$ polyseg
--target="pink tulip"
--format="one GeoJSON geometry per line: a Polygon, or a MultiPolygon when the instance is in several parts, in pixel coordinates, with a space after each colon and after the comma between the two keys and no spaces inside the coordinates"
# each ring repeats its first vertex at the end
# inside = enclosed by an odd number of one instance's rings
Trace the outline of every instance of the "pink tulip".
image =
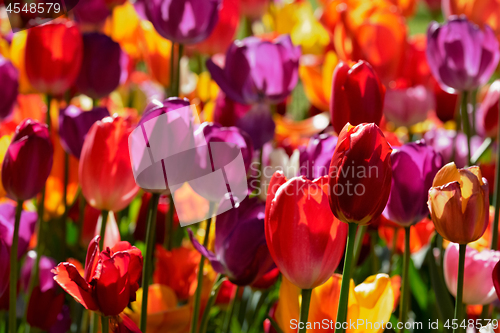
{"type": "MultiPolygon", "coordinates": [[[[470,305],[479,305],[488,304],[495,300],[497,296],[495,290],[493,283],[492,275],[495,265],[500,259],[500,251],[486,250],[479,252],[472,248],[467,246],[466,252],[464,276],[463,303],[470,305]]],[[[451,294],[456,296],[458,272],[459,248],[458,244],[454,243],[450,243],[445,252],[444,263],[444,275],[447,287],[451,294]]]]}

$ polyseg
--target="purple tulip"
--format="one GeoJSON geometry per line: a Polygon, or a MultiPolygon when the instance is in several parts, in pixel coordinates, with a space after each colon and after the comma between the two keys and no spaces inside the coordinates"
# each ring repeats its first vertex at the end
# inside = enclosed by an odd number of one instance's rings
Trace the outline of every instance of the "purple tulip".
{"type": "Polygon", "coordinates": [[[104,118],[110,115],[107,108],[101,107],[95,108],[89,111],[83,111],[79,108],[73,105],[69,105],[68,107],[60,110],[59,119],[59,134],[63,148],[77,158],[81,157],[80,156],[84,140],[90,128],[95,122],[104,118]]]}
{"type": "Polygon", "coordinates": [[[97,24],[101,23],[105,21],[107,17],[111,15],[111,12],[104,0],[79,0],[73,11],[77,22],[87,24],[97,24]]]}
{"type": "Polygon", "coordinates": [[[4,120],[10,116],[13,110],[14,105],[16,101],[18,93],[18,73],[17,69],[13,66],[11,62],[0,56],[0,82],[2,83],[2,87],[0,90],[0,120],[4,120]]]}
{"type": "Polygon", "coordinates": [[[496,68],[500,58],[499,44],[494,33],[486,23],[483,30],[463,17],[452,16],[445,24],[441,25],[436,22],[431,23],[427,32],[427,59],[433,75],[445,90],[471,91],[486,83],[496,68]]]}
{"type": "Polygon", "coordinates": [[[299,148],[300,152],[299,165],[299,176],[306,176],[308,179],[313,180],[328,174],[332,156],[337,144],[338,137],[326,133],[313,136],[309,141],[307,146],[303,146],[299,148]]]}
{"type": "Polygon", "coordinates": [[[189,101],[185,99],[173,98],[169,98],[162,102],[154,101],[147,106],[137,127],[129,137],[129,149],[135,180],[138,186],[149,192],[158,193],[165,193],[168,189],[165,167],[165,159],[171,157],[175,159],[178,154],[184,151],[190,152],[194,148],[193,125],[193,121],[191,109],[189,109],[189,101]]]}
{"type": "Polygon", "coordinates": [[[252,109],[236,122],[236,126],[248,134],[252,142],[255,149],[260,150],[266,142],[268,142],[274,138],[275,130],[276,126],[269,108],[268,105],[262,104],[257,104],[252,107],[252,109]]]}
{"type": "Polygon", "coordinates": [[[20,200],[24,201],[32,198],[38,194],[44,186],[52,168],[54,151],[47,127],[31,119],[25,119],[16,129],[15,133],[5,155],[2,167],[2,184],[9,197],[17,201],[20,200]]]}
{"type": "Polygon", "coordinates": [[[120,45],[104,34],[98,33],[88,33],[82,35],[83,41],[83,58],[80,72],[75,84],[80,92],[94,99],[98,99],[106,96],[116,89],[122,80],[127,74],[124,69],[127,63],[127,58],[125,53],[121,49],[120,45]]]}
{"type": "Polygon", "coordinates": [[[427,204],[428,192],[431,187],[435,175],[443,165],[443,159],[441,155],[434,150],[431,146],[427,146],[424,141],[410,142],[394,149],[391,155],[392,170],[393,176],[390,195],[385,209],[383,213],[386,218],[402,226],[409,226],[418,222],[429,214],[427,204]]]}
{"type": "Polygon", "coordinates": [[[391,89],[387,89],[384,105],[384,114],[388,120],[394,123],[397,127],[402,126],[408,127],[414,125],[427,119],[427,112],[433,108],[433,95],[427,88],[422,85],[412,87],[391,89]]]}
{"type": "MultiPolygon", "coordinates": [[[[57,264],[55,260],[45,256],[41,256],[39,264],[39,285],[42,292],[46,292],[50,289],[55,288],[59,285],[53,280],[54,275],[51,271],[57,264]]],[[[37,256],[36,252],[30,251],[21,269],[20,278],[21,286],[26,292],[28,289],[31,277],[32,270],[37,256]]]]}
{"type": "Polygon", "coordinates": [[[158,33],[163,37],[176,43],[185,44],[192,44],[200,42],[206,39],[210,34],[218,21],[220,0],[139,0],[142,4],[146,16],[152,23],[158,33]]]}
{"type": "Polygon", "coordinates": [[[289,35],[282,35],[273,42],[263,40],[256,37],[249,37],[242,40],[235,40],[226,53],[225,65],[223,69],[215,64],[211,59],[207,59],[207,67],[215,81],[228,97],[237,102],[243,104],[265,103],[266,102],[276,104],[281,102],[291,93],[298,81],[298,65],[301,54],[300,47],[293,45],[289,35]]]}
{"type": "Polygon", "coordinates": [[[267,246],[264,227],[265,203],[260,202],[257,197],[244,199],[237,208],[229,210],[217,216],[215,236],[215,253],[208,250],[199,243],[194,237],[190,229],[189,231],[190,237],[194,246],[201,254],[209,259],[214,270],[227,276],[230,281],[235,284],[241,286],[249,285],[258,280],[266,273],[274,268],[274,263],[267,246]]]}
{"type": "Polygon", "coordinates": [[[242,104],[234,101],[225,95],[223,91],[219,91],[215,104],[213,117],[213,121],[225,127],[235,126],[238,120],[242,118],[244,115],[250,111],[251,107],[250,105],[242,104]]]}
{"type": "MultiPolygon", "coordinates": [[[[11,249],[14,232],[16,205],[10,202],[0,204],[0,239],[4,241],[6,246],[11,249]]],[[[37,213],[22,210],[19,229],[18,258],[22,257],[26,252],[28,248],[30,240],[33,234],[35,228],[35,224],[37,220],[37,213]]]]}
{"type": "MultiPolygon", "coordinates": [[[[441,154],[445,164],[453,160],[458,168],[464,168],[468,163],[468,157],[467,138],[465,134],[461,133],[456,134],[456,132],[452,130],[446,130],[441,128],[439,129],[433,129],[425,133],[424,136],[425,141],[428,145],[433,147],[435,151],[441,154]],[[455,149],[453,149],[453,143],[455,140],[455,149]]],[[[471,157],[481,145],[483,141],[479,136],[473,136],[471,139],[471,157]]]]}

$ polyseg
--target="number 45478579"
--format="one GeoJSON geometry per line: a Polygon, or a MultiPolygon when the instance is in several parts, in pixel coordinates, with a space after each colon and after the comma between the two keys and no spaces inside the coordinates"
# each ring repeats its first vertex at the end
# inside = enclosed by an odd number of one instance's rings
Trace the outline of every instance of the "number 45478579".
{"type": "Polygon", "coordinates": [[[47,13],[58,13],[61,11],[61,7],[59,3],[26,3],[21,7],[21,3],[9,3],[6,9],[7,13],[20,13],[22,12],[27,13],[31,13],[35,14],[36,13],[40,14],[47,13]]]}

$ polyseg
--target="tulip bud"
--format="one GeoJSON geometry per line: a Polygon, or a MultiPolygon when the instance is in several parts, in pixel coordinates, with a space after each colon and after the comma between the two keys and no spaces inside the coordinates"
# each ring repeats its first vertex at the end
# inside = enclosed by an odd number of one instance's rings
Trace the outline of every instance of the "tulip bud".
{"type": "Polygon", "coordinates": [[[443,25],[436,22],[430,23],[427,33],[427,59],[433,75],[439,82],[444,90],[454,89],[460,91],[471,91],[487,82],[496,68],[500,58],[499,44],[493,31],[487,24],[483,30],[463,17],[453,17],[443,25]]]}
{"type": "Polygon", "coordinates": [[[139,0],[144,6],[147,19],[151,21],[158,33],[165,38],[177,43],[184,44],[191,44],[200,42],[206,39],[210,34],[218,21],[219,13],[218,13],[221,0],[179,0],[173,1],[151,0],[139,0]],[[195,11],[196,15],[192,12],[195,11]]]}
{"type": "Polygon", "coordinates": [[[362,123],[374,123],[379,126],[382,117],[385,92],[385,88],[382,84],[378,76],[368,62],[362,60],[353,65],[341,62],[337,66],[334,72],[332,88],[332,94],[330,102],[330,111],[333,127],[338,134],[348,122],[357,126],[362,123]]]}
{"type": "Polygon", "coordinates": [[[278,171],[273,176],[269,184],[265,215],[265,231],[268,248],[277,266],[285,277],[301,289],[312,289],[326,282],[335,271],[343,255],[347,236],[347,224],[343,223],[334,217],[328,206],[328,177],[326,176],[310,181],[303,176],[293,178],[287,181],[282,172],[278,171]]]}
{"type": "Polygon", "coordinates": [[[434,92],[434,101],[435,111],[437,116],[442,122],[446,122],[455,119],[457,111],[457,107],[459,100],[459,95],[454,92],[450,92],[443,90],[438,82],[434,79],[432,79],[432,85],[434,92]]]}
{"type": "Polygon", "coordinates": [[[381,130],[374,124],[362,124],[354,127],[348,123],[341,131],[338,140],[330,165],[329,175],[330,181],[329,197],[331,210],[336,217],[344,222],[353,222],[364,226],[380,216],[386,205],[389,197],[392,179],[391,156],[392,149],[385,138],[381,130]]]}
{"type": "Polygon", "coordinates": [[[83,111],[79,108],[70,104],[68,107],[60,110],[59,119],[59,134],[61,139],[61,143],[66,151],[79,159],[84,141],[84,140],[91,126],[97,121],[109,116],[109,111],[105,108],[95,108],[89,111],[83,111]]]}
{"type": "Polygon", "coordinates": [[[109,37],[103,34],[97,33],[89,33],[83,35],[83,57],[81,69],[75,83],[80,92],[94,99],[99,99],[108,95],[117,88],[124,72],[122,70],[126,56],[122,51],[119,44],[115,42],[109,37]]]}
{"type": "Polygon", "coordinates": [[[480,238],[486,230],[489,220],[489,209],[488,184],[485,178],[483,178],[479,167],[475,166],[464,169],[458,169],[454,162],[450,162],[441,169],[435,176],[432,187],[429,191],[428,198],[428,207],[437,232],[444,238],[452,242],[460,244],[466,244],[474,241],[480,238]]]}
{"type": "Polygon", "coordinates": [[[132,130],[128,121],[118,116],[113,116],[96,122],[90,129],[85,139],[80,157],[79,172],[79,178],[83,194],[91,206],[100,210],[119,211],[126,207],[133,199],[138,191],[131,168],[128,146],[128,137],[132,130]]]}
{"type": "Polygon", "coordinates": [[[55,20],[54,22],[39,26],[29,29],[26,44],[25,56],[26,72],[31,85],[41,93],[53,95],[60,95],[66,92],[74,83],[79,73],[82,60],[82,39],[79,30],[75,24],[70,21],[60,22],[55,20]]]}
{"type": "Polygon", "coordinates": [[[10,198],[23,201],[35,197],[43,188],[52,168],[54,151],[47,127],[31,119],[26,119],[18,126],[5,155],[2,167],[2,183],[5,190],[10,198]]]}
{"type": "MultiPolygon", "coordinates": [[[[463,303],[470,305],[482,305],[491,303],[497,298],[492,277],[493,271],[496,264],[500,259],[500,252],[487,249],[480,252],[468,246],[467,245],[465,259],[463,299],[463,303]]],[[[443,267],[445,282],[451,294],[456,297],[458,274],[459,252],[459,245],[453,243],[448,245],[444,254],[443,267]]]]}
{"type": "Polygon", "coordinates": [[[431,146],[427,146],[424,141],[419,141],[406,144],[392,151],[391,155],[392,173],[392,180],[391,191],[388,202],[383,214],[388,219],[402,226],[408,226],[418,222],[428,215],[427,200],[428,192],[432,184],[434,177],[443,164],[443,160],[440,154],[435,151],[431,146]]]}
{"type": "Polygon", "coordinates": [[[0,120],[3,120],[10,116],[17,98],[19,85],[18,80],[19,75],[17,70],[11,62],[0,56],[0,81],[2,85],[0,91],[0,120]]]}

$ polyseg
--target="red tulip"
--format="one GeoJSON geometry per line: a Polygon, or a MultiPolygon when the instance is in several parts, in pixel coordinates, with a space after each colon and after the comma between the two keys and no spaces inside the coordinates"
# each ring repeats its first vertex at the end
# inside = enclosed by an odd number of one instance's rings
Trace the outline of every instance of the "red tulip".
{"type": "Polygon", "coordinates": [[[9,197],[15,200],[27,200],[32,198],[38,194],[42,189],[50,173],[52,167],[54,150],[47,127],[31,119],[26,119],[18,126],[5,155],[2,166],[1,173],[3,186],[9,197]]]}
{"type": "Polygon", "coordinates": [[[338,265],[343,254],[347,235],[347,225],[334,217],[328,205],[328,176],[323,176],[311,182],[303,176],[293,178],[287,181],[282,172],[278,171],[273,176],[270,182],[267,198],[265,220],[265,231],[268,248],[277,266],[285,277],[301,289],[312,289],[324,283],[331,277],[338,265]]]}
{"type": "Polygon", "coordinates": [[[99,236],[96,236],[89,245],[86,258],[84,276],[81,276],[76,266],[68,262],[62,262],[52,271],[55,275],[54,279],[64,290],[74,297],[76,301],[83,305],[86,309],[99,312],[106,316],[118,316],[127,306],[129,302],[136,301],[136,292],[139,288],[138,282],[141,276],[143,259],[140,250],[124,241],[116,244],[112,249],[108,248],[104,251],[99,253],[99,236]]]}
{"type": "Polygon", "coordinates": [[[60,292],[60,288],[51,288],[45,291],[41,290],[40,286],[36,286],[33,290],[31,294],[27,311],[27,321],[30,325],[30,326],[39,328],[44,331],[48,331],[57,321],[57,317],[61,311],[64,303],[64,294],[60,292]]]}
{"type": "Polygon", "coordinates": [[[357,126],[347,125],[342,130],[339,136],[337,145],[333,154],[329,172],[330,182],[329,194],[331,210],[336,217],[344,222],[352,222],[362,225],[370,223],[372,219],[379,217],[387,204],[390,192],[392,180],[391,155],[392,149],[385,138],[381,130],[374,124],[362,124],[357,126]]]}
{"type": "Polygon", "coordinates": [[[74,83],[79,73],[83,55],[83,47],[82,38],[79,30],[75,24],[70,21],[55,21],[50,23],[29,29],[26,42],[25,55],[25,60],[26,72],[31,85],[41,93],[53,95],[60,95],[66,92],[74,83]]]}
{"type": "Polygon", "coordinates": [[[454,120],[457,112],[458,94],[448,92],[442,89],[438,82],[433,78],[431,78],[432,86],[434,90],[434,97],[435,111],[438,118],[443,122],[454,120]]]}
{"type": "Polygon", "coordinates": [[[486,95],[480,107],[479,112],[482,118],[482,121],[486,135],[494,138],[497,136],[498,128],[498,113],[500,94],[500,80],[495,80],[490,86],[486,95]]]}
{"type": "Polygon", "coordinates": [[[131,166],[128,145],[128,137],[132,130],[128,121],[118,116],[108,117],[93,124],[86,137],[81,152],[79,168],[79,177],[83,194],[91,206],[100,210],[118,211],[123,209],[131,202],[138,191],[138,187],[135,182],[131,166]]]}
{"type": "Polygon", "coordinates": [[[336,132],[340,133],[345,124],[350,123],[354,125],[358,125],[362,123],[374,123],[379,125],[383,114],[383,107],[384,103],[385,89],[376,73],[368,62],[360,60],[352,66],[341,61],[337,66],[333,74],[332,94],[330,102],[330,110],[333,126],[336,132]]]}

